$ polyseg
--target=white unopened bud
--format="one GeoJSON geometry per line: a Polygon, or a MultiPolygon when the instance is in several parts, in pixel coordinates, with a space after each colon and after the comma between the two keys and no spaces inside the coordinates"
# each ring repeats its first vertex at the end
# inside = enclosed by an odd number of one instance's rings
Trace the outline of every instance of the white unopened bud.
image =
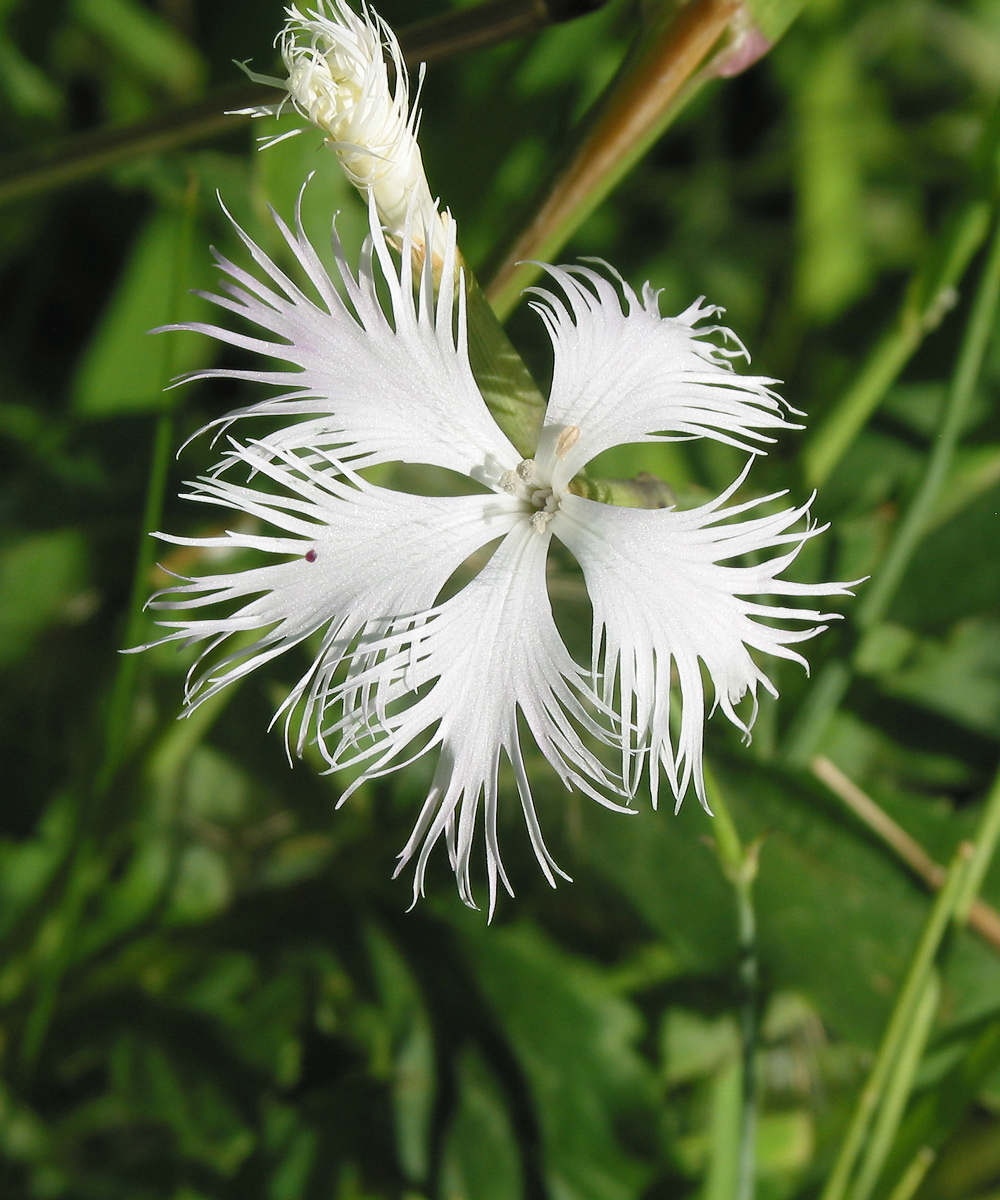
{"type": "Polygon", "coordinates": [[[429,190],[416,137],[420,117],[416,106],[410,106],[407,68],[395,33],[364,3],[359,16],[342,0],[319,0],[319,7],[302,12],[293,4],[286,9],[286,23],[277,40],[288,76],[287,82],[246,70],[252,79],[284,87],[288,96],[278,104],[240,111],[256,117],[277,114],[289,99],[300,114],[323,131],[354,186],[373,199],[387,234],[400,243],[409,217],[413,242],[419,246],[431,235],[436,245],[449,217],[439,213],[429,190]]]}

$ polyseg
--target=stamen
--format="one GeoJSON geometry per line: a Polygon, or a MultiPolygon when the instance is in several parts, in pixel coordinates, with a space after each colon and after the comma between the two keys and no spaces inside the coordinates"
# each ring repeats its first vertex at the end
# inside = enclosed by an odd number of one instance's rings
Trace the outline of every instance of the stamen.
{"type": "Polygon", "coordinates": [[[557,458],[562,459],[577,442],[581,433],[580,428],[574,425],[568,425],[562,429],[557,440],[555,452],[557,458]]]}

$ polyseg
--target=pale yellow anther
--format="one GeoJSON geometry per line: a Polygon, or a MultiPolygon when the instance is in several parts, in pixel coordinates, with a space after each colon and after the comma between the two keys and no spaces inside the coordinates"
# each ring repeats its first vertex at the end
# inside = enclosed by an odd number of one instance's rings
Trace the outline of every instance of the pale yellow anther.
{"type": "Polygon", "coordinates": [[[577,442],[581,433],[580,428],[574,425],[568,425],[562,429],[556,443],[555,452],[557,459],[562,459],[577,442]]]}

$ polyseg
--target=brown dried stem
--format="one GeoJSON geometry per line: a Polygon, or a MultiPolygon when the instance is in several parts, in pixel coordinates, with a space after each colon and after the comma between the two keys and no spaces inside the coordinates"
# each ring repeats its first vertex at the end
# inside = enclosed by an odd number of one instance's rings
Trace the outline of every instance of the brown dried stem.
{"type": "MultiPolygon", "coordinates": [[[[921,844],[908,833],[869,796],[831,761],[823,756],[818,756],[810,763],[814,775],[845,803],[850,810],[892,850],[931,891],[939,891],[947,877],[947,871],[928,854],[921,844]]],[[[995,949],[1000,951],[1000,913],[980,899],[976,899],[969,910],[968,923],[979,935],[995,949]]]]}

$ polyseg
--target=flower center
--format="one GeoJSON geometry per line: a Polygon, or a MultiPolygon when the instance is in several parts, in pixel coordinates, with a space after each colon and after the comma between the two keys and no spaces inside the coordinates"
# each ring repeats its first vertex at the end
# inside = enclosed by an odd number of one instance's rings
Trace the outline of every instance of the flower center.
{"type": "Polygon", "coordinates": [[[499,488],[509,494],[519,496],[534,510],[531,514],[530,520],[535,532],[541,534],[558,509],[559,501],[552,488],[539,479],[534,459],[525,459],[520,462],[515,470],[504,472],[499,481],[499,488]]]}

